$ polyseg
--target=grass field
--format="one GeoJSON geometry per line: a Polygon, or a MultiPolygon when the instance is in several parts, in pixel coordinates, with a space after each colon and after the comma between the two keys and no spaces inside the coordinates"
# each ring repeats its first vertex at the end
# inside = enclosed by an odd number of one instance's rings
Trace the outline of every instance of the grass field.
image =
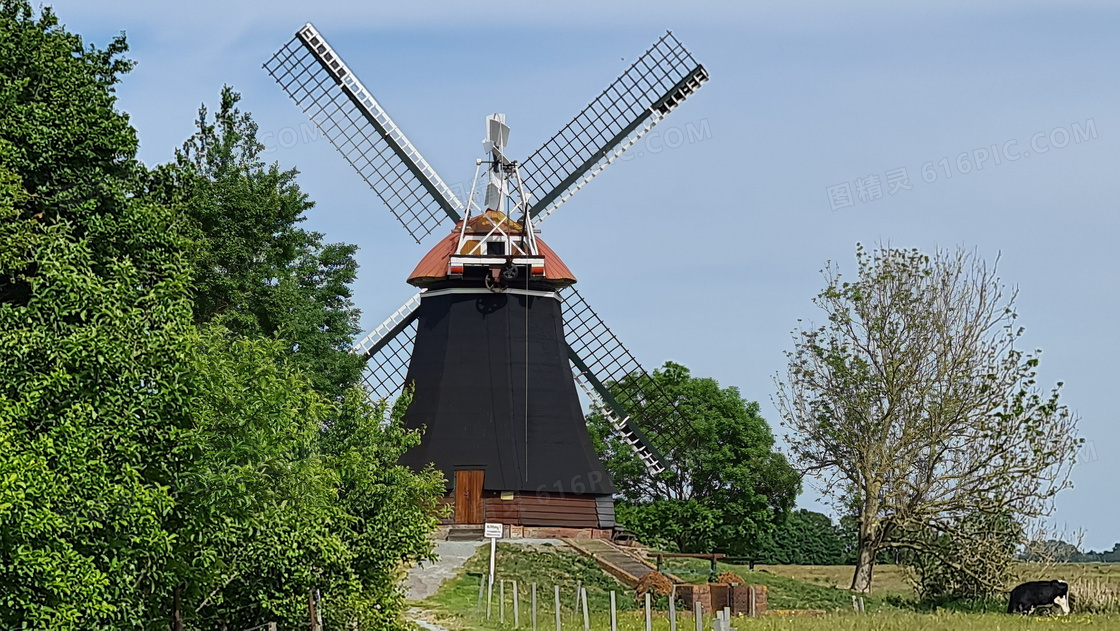
{"type": "MultiPolygon", "coordinates": [[[[923,614],[908,612],[891,612],[858,616],[851,614],[830,614],[813,618],[787,618],[766,616],[757,619],[737,618],[732,625],[742,631],[1019,631],[1051,629],[1096,629],[1107,630],[1120,629],[1120,618],[1084,615],[1073,615],[1068,617],[1010,616],[1006,614],[971,614],[957,613],[923,614]]],[[[452,619],[440,616],[434,620],[438,623],[457,630],[505,631],[513,628],[510,619],[504,626],[494,619],[488,621],[482,616],[473,614],[452,619]]],[[[641,612],[631,611],[622,613],[618,616],[618,630],[623,631],[644,631],[644,618],[641,612]]],[[[593,614],[589,620],[591,630],[610,630],[608,617],[602,614],[593,614]]],[[[651,627],[652,631],[669,631],[670,624],[662,612],[653,618],[651,627]]],[[[696,628],[689,612],[683,612],[678,621],[678,631],[692,631],[696,628]]],[[[582,619],[570,616],[562,620],[562,630],[582,630],[582,619]]],[[[553,618],[538,615],[539,631],[551,631],[555,628],[553,618]]],[[[531,629],[528,619],[522,618],[520,629],[531,629]]],[[[712,620],[706,620],[703,631],[712,631],[712,620]]]]}
{"type": "MultiPolygon", "coordinates": [[[[736,619],[735,628],[765,631],[911,631],[1016,631],[1020,629],[1084,628],[1120,630],[1120,615],[1012,616],[1002,613],[967,613],[956,611],[920,612],[913,602],[913,593],[900,569],[888,565],[876,569],[876,593],[865,598],[867,614],[858,615],[851,611],[851,595],[846,589],[852,570],[851,566],[757,566],[753,572],[745,567],[720,564],[720,570],[732,569],[752,584],[768,585],[769,610],[787,610],[791,615],[770,615],[757,619],[736,619]]],[[[551,631],[555,628],[554,586],[561,587],[561,618],[563,630],[583,629],[582,611],[576,608],[576,585],[588,589],[590,629],[609,630],[609,593],[614,590],[619,608],[618,628],[623,631],[644,631],[644,614],[630,589],[603,573],[594,562],[568,549],[548,545],[528,547],[498,544],[495,573],[506,580],[503,624],[496,584],[489,619],[485,615],[485,595],[480,609],[478,603],[480,579],[487,568],[488,552],[485,548],[468,561],[458,577],[445,583],[438,593],[416,605],[426,612],[424,616],[449,629],[513,630],[512,580],[518,581],[521,629],[530,629],[530,583],[538,583],[537,629],[551,631]]],[[[1061,576],[1071,581],[1085,580],[1120,585],[1120,569],[1101,564],[1069,565],[1049,569],[1047,576],[1061,576]]],[[[653,611],[652,630],[668,631],[670,627],[666,611],[653,611]]],[[[704,569],[706,563],[689,560],[673,560],[666,569],[704,569]]],[[[693,631],[696,627],[690,611],[678,613],[678,630],[693,631]]],[[[706,580],[705,574],[684,574],[680,577],[697,583],[706,580]]],[[[996,601],[988,611],[1006,606],[996,601]]],[[[712,620],[707,619],[703,629],[712,629],[712,620]]]]}
{"type": "MultiPolygon", "coordinates": [[[[1020,581],[1060,578],[1072,583],[1080,580],[1099,581],[1120,586],[1120,564],[1078,563],[1047,565],[1024,563],[1016,569],[1020,581]]],[[[786,565],[755,565],[757,572],[795,579],[813,584],[847,590],[851,582],[855,567],[848,565],[826,566],[786,565]]],[[[878,595],[896,595],[912,597],[914,592],[903,567],[892,565],[877,565],[874,570],[874,592],[878,595]]],[[[684,567],[691,569],[708,569],[708,562],[674,559],[666,559],[665,566],[671,572],[673,568],[684,567]]],[[[746,567],[720,563],[719,570],[729,569],[745,576],[746,567]]],[[[694,575],[682,575],[681,578],[692,581],[694,575]]],[[[695,581],[703,581],[705,576],[699,576],[695,581]]]]}

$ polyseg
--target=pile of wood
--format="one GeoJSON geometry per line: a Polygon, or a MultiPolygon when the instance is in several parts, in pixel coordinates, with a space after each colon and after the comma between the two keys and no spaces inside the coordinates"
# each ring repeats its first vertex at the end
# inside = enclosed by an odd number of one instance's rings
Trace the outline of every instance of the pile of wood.
{"type": "Polygon", "coordinates": [[[737,585],[746,585],[747,583],[743,578],[734,572],[730,571],[723,571],[717,578],[717,583],[737,585]]]}
{"type": "Polygon", "coordinates": [[[673,591],[673,583],[666,575],[659,572],[654,571],[646,574],[640,578],[635,589],[635,598],[641,600],[646,592],[650,592],[652,596],[669,596],[673,591]]]}

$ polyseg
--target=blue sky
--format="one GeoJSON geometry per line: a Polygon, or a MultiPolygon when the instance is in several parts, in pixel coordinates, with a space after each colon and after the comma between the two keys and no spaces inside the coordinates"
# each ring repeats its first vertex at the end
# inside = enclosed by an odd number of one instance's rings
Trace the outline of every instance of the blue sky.
{"type": "MultiPolygon", "coordinates": [[[[1042,383],[1065,381],[1064,398],[1079,414],[1088,449],[1072,475],[1076,488],[1060,495],[1053,523],[1066,530],[1084,529],[1086,547],[1108,548],[1119,539],[1120,426],[1111,404],[1120,350],[1117,247],[1120,185],[1120,7],[1108,2],[871,2],[620,2],[516,3],[236,2],[53,1],[64,24],[100,45],[126,30],[138,66],[117,92],[141,135],[141,158],[150,164],[166,161],[189,134],[200,102],[214,103],[223,83],[234,85],[259,123],[272,160],[301,169],[300,184],[318,204],[306,223],[331,239],[361,245],[357,303],[372,328],[413,293],[403,280],[431,243],[418,246],[260,67],[307,20],[316,24],[448,183],[471,177],[487,113],[504,111],[512,129],[509,155],[523,158],[572,117],[666,29],[671,29],[709,70],[712,80],[639,145],[633,158],[614,164],[543,225],[543,236],[580,278],[581,292],[649,369],[671,358],[758,401],[780,435],[771,398],[797,318],[820,319],[809,300],[823,287],[819,271],[829,259],[851,272],[856,242],[923,248],[967,246],[990,260],[999,255],[1001,278],[1017,287],[1026,348],[1042,347],[1042,383]],[[879,177],[883,195],[860,201],[857,182],[879,177]],[[906,168],[910,188],[888,192],[887,173],[906,168]],[[835,209],[828,189],[848,184],[852,203],[835,209]]],[[[801,504],[817,507],[810,491],[801,504]]]]}

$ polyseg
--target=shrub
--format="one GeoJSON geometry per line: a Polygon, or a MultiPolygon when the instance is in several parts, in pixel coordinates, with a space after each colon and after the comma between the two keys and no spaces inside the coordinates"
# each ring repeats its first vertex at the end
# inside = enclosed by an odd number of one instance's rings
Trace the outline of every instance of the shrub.
{"type": "Polygon", "coordinates": [[[1078,612],[1102,614],[1115,614],[1120,613],[1120,586],[1101,579],[1074,579],[1070,584],[1071,606],[1078,612]]]}

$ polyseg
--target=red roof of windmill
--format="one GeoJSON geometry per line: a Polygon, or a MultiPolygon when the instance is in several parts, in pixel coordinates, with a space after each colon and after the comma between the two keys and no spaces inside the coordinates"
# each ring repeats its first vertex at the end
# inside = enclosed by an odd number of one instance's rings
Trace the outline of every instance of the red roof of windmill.
{"type": "MultiPolygon", "coordinates": [[[[458,246],[463,222],[459,222],[451,233],[439,241],[421,260],[407,279],[410,284],[421,286],[447,277],[450,258],[458,246]]],[[[571,271],[558,256],[539,236],[536,240],[539,255],[545,258],[545,280],[565,285],[574,284],[577,280],[571,271]]],[[[510,219],[500,212],[489,211],[471,218],[467,227],[467,234],[487,234],[496,219],[510,233],[521,232],[520,224],[510,219]]]]}

